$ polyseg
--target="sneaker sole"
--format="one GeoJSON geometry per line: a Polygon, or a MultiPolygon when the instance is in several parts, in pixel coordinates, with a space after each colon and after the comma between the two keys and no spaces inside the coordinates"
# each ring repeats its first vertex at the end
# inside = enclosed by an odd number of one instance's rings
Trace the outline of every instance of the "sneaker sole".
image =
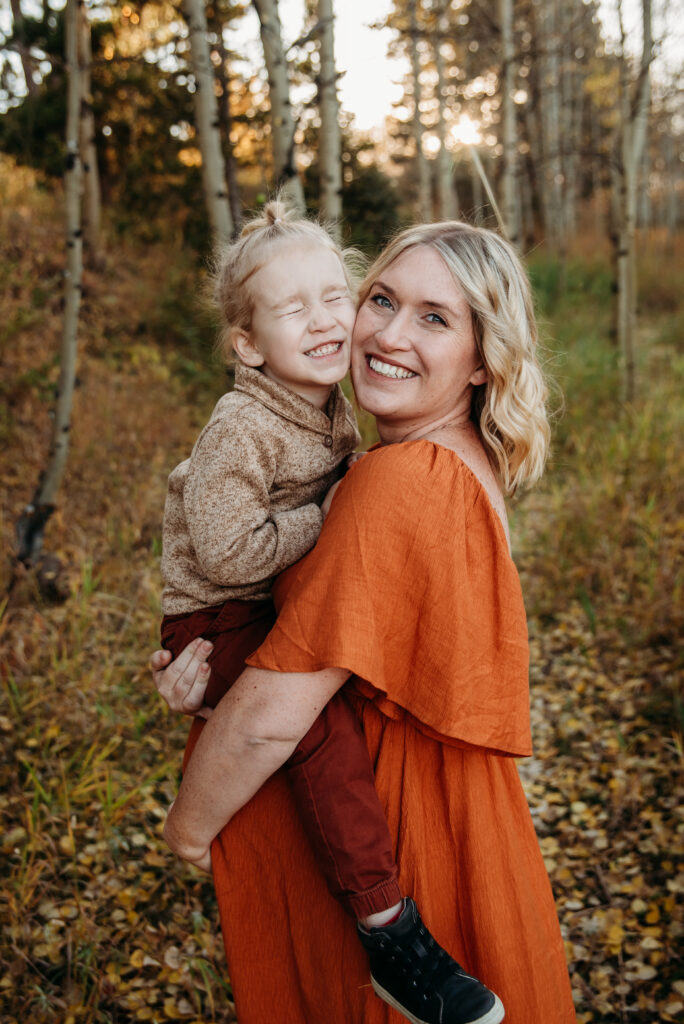
{"type": "MultiPolygon", "coordinates": [[[[377,996],[386,1002],[414,1024],[429,1024],[431,1023],[415,1016],[406,1009],[388,992],[381,987],[371,974],[371,980],[372,986],[377,996]]],[[[495,1002],[493,1006],[486,1014],[466,1023],[469,1024],[499,1024],[504,1019],[505,1011],[501,1000],[494,994],[495,1002]]]]}

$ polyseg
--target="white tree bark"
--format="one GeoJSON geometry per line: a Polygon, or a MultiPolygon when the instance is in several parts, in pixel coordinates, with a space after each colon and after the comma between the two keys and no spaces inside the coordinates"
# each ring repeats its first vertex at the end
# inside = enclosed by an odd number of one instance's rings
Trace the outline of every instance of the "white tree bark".
{"type": "Polygon", "coordinates": [[[218,46],[221,62],[218,71],[218,78],[221,86],[223,102],[219,110],[223,126],[224,156],[224,163],[229,203],[234,233],[239,233],[242,221],[242,205],[239,184],[237,178],[237,167],[231,135],[233,123],[230,56],[226,49],[222,35],[220,35],[218,46]]]}
{"type": "Polygon", "coordinates": [[[320,46],[319,109],[321,123],[319,141],[320,187],[320,208],[323,219],[337,224],[342,218],[342,179],[341,140],[334,43],[334,20],[332,0],[318,0],[318,20],[321,25],[320,46]]]}
{"type": "Polygon", "coordinates": [[[680,176],[678,156],[674,144],[671,130],[667,131],[664,141],[665,151],[665,176],[666,190],[665,209],[664,213],[669,242],[672,243],[678,227],[679,221],[678,181],[680,176]]]}
{"type": "Polygon", "coordinates": [[[276,184],[289,198],[292,204],[303,213],[305,209],[303,187],[296,168],[295,143],[295,128],[290,100],[288,66],[282,40],[282,31],[277,0],[252,0],[259,19],[261,37],[268,79],[271,116],[272,145],[275,170],[276,184]]]}
{"type": "Polygon", "coordinates": [[[65,175],[66,237],[65,304],[60,357],[60,371],[49,456],[32,501],[25,509],[17,524],[18,560],[27,564],[32,563],[40,552],[45,526],[55,507],[55,498],[63,477],[69,448],[70,422],[76,374],[78,322],[82,290],[82,241],[81,218],[82,192],[82,168],[79,151],[79,131],[81,94],[78,42],[79,12],[84,0],[67,0],[65,11],[65,55],[68,78],[65,175]]]}
{"type": "Polygon", "coordinates": [[[435,66],[437,77],[437,97],[438,103],[437,118],[437,130],[440,146],[437,158],[437,180],[438,216],[440,220],[453,220],[457,215],[458,204],[453,173],[452,159],[447,144],[446,102],[445,95],[446,81],[444,59],[441,48],[443,39],[447,29],[447,22],[444,6],[441,6],[437,21],[437,29],[434,45],[435,66]]]}
{"type": "Polygon", "coordinates": [[[203,0],[183,0],[182,9],[188,26],[193,70],[196,88],[194,95],[195,115],[202,161],[203,185],[212,232],[215,240],[228,242],[234,231],[225,178],[225,169],[220,136],[218,107],[210,52],[205,8],[203,0]]]}
{"type": "Polygon", "coordinates": [[[37,90],[37,86],[33,78],[33,60],[28,49],[25,44],[23,38],[24,15],[21,8],[21,4],[20,0],[11,0],[11,8],[13,20],[13,29],[15,37],[15,43],[21,62],[27,89],[28,95],[32,97],[36,95],[37,90]]]}
{"type": "Polygon", "coordinates": [[[638,193],[638,207],[637,226],[647,230],[652,226],[652,211],[650,185],[649,181],[651,166],[651,157],[649,150],[648,141],[646,142],[643,149],[639,170],[638,193]]]}
{"type": "Polygon", "coordinates": [[[543,5],[542,20],[544,27],[543,44],[546,51],[544,63],[546,73],[541,96],[543,117],[544,147],[546,157],[545,172],[545,218],[546,235],[553,249],[562,256],[565,250],[565,234],[563,220],[563,189],[564,179],[561,152],[560,51],[561,43],[559,27],[559,0],[551,0],[543,5]]]}
{"type": "Polygon", "coordinates": [[[625,34],[622,28],[622,4],[618,4],[621,25],[622,49],[620,60],[620,99],[619,154],[614,182],[614,205],[617,227],[617,279],[618,291],[617,314],[617,334],[624,361],[624,398],[630,403],[636,395],[635,366],[637,301],[636,242],[636,224],[639,168],[645,143],[650,101],[650,66],[653,46],[652,29],[651,0],[642,0],[642,50],[636,82],[630,84],[628,59],[625,50],[625,34]]]}
{"type": "Polygon", "coordinates": [[[101,195],[95,135],[95,127],[92,104],[91,81],[92,53],[90,24],[85,6],[82,3],[79,7],[79,19],[78,32],[81,91],[79,138],[80,153],[83,172],[84,201],[83,205],[84,223],[84,240],[87,252],[95,265],[101,262],[100,239],[101,209],[101,195]]]}
{"type": "Polygon", "coordinates": [[[499,0],[499,13],[502,37],[502,69],[501,80],[502,102],[502,135],[503,157],[502,192],[503,216],[511,242],[517,247],[520,243],[520,217],[517,191],[518,171],[518,162],[517,158],[518,146],[515,104],[513,98],[515,79],[513,23],[513,0],[499,0]]]}
{"type": "Polygon", "coordinates": [[[415,148],[415,154],[417,185],[416,219],[420,222],[428,222],[432,220],[432,209],[429,167],[422,148],[423,128],[420,107],[421,98],[420,67],[420,57],[418,48],[419,36],[417,13],[418,0],[410,3],[410,34],[411,60],[413,84],[413,133],[415,148]]]}

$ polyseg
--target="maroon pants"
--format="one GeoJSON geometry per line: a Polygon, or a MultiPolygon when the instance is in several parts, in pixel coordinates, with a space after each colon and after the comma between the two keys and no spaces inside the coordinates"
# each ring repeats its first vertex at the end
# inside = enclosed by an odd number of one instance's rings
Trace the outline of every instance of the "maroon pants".
{"type": "MultiPolygon", "coordinates": [[[[395,905],[401,897],[388,826],[376,792],[368,750],[358,719],[345,694],[340,691],[330,700],[285,766],[303,825],[330,890],[352,916],[360,918],[395,905]]],[[[192,639],[201,636],[214,644],[209,660],[211,674],[205,702],[214,707],[244,669],[246,659],[262,643],[275,621],[275,611],[271,601],[232,601],[185,615],[165,616],[161,628],[162,644],[176,657],[192,639]]]]}

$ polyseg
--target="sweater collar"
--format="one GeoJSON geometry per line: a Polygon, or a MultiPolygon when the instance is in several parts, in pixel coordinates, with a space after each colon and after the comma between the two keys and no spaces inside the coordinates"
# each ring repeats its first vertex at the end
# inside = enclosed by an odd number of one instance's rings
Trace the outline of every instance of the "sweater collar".
{"type": "Polygon", "coordinates": [[[249,395],[278,415],[299,425],[318,433],[330,434],[340,414],[344,416],[344,397],[339,384],[335,385],[324,411],[318,408],[308,401],[267,376],[259,370],[236,362],[234,390],[249,395]]]}

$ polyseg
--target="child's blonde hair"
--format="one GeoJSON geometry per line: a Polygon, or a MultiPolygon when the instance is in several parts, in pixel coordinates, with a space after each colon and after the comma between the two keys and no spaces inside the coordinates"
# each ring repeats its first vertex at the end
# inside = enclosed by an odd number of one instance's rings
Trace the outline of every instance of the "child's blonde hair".
{"type": "Polygon", "coordinates": [[[512,494],[521,486],[531,485],[542,475],[549,448],[550,432],[546,409],[548,390],[537,356],[538,335],[530,286],[524,267],[512,246],[493,231],[459,222],[444,222],[408,228],[393,239],[373,264],[360,288],[359,302],[365,301],[373,284],[390,264],[408,249],[423,245],[432,247],[442,256],[470,306],[475,341],[487,373],[487,382],[474,388],[472,415],[479,428],[491,462],[497,471],[505,493],[512,494]]]}
{"type": "Polygon", "coordinates": [[[217,348],[227,363],[231,362],[233,357],[232,337],[236,330],[249,331],[257,297],[249,287],[250,278],[269,260],[279,245],[298,243],[322,245],[338,256],[352,297],[356,301],[359,283],[367,267],[367,261],[358,250],[342,247],[322,224],[302,216],[279,196],[266,204],[262,212],[246,222],[236,242],[218,246],[214,254],[212,273],[214,299],[221,315],[221,328],[217,348]]]}

